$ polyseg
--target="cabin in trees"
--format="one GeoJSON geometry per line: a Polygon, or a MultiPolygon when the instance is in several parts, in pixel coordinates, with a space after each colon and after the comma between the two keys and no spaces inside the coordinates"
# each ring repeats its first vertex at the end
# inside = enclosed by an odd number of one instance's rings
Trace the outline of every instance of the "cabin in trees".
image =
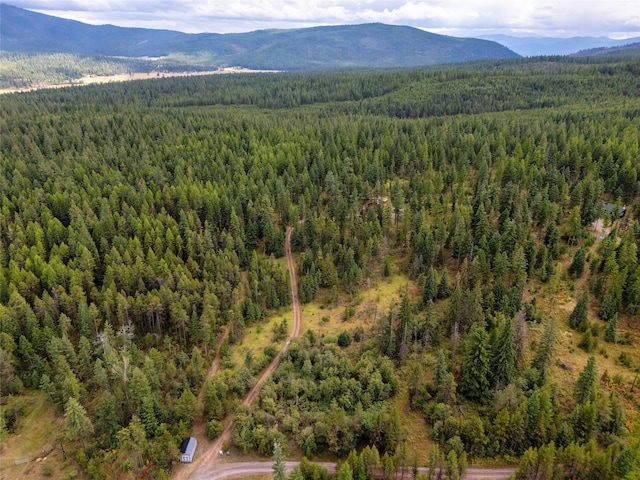
{"type": "Polygon", "coordinates": [[[188,463],[192,462],[195,452],[197,445],[197,439],[194,437],[189,437],[184,440],[181,447],[181,463],[188,463]]]}
{"type": "Polygon", "coordinates": [[[366,200],[363,206],[363,213],[365,213],[371,208],[374,206],[378,205],[382,205],[384,207],[388,204],[389,200],[389,198],[385,196],[376,196],[378,197],[369,198],[366,200]]]}
{"type": "Polygon", "coordinates": [[[621,218],[625,217],[626,211],[626,206],[619,206],[617,212],[617,217],[616,216],[616,204],[604,201],[603,202],[603,209],[605,215],[609,215],[615,218],[621,218]]]}

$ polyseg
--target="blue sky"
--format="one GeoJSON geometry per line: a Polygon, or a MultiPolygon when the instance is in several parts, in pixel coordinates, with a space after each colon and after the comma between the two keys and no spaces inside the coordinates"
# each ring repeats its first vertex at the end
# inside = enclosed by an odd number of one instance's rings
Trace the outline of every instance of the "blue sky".
{"type": "Polygon", "coordinates": [[[111,24],[131,27],[162,28],[187,32],[213,32],[218,33],[241,32],[270,28],[292,28],[322,25],[354,24],[376,22],[418,27],[436,33],[465,37],[499,33],[520,36],[608,36],[614,38],[640,37],[640,0],[615,0],[605,1],[583,0],[334,0],[2,0],[14,5],[48,14],[95,24],[111,24]]]}

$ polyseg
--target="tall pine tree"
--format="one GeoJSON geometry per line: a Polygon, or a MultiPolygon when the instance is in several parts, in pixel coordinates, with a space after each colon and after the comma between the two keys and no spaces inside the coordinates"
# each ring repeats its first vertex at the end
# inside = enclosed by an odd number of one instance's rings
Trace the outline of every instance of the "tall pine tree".
{"type": "Polygon", "coordinates": [[[434,382],[436,386],[439,386],[444,380],[446,376],[447,372],[446,359],[445,354],[443,349],[439,349],[438,355],[435,366],[434,373],[434,382]]]}
{"type": "Polygon", "coordinates": [[[514,328],[511,320],[505,318],[500,314],[504,319],[502,328],[493,346],[492,353],[491,368],[493,375],[493,385],[500,387],[507,386],[515,380],[516,370],[516,355],[514,339],[514,328]]]}
{"type": "Polygon", "coordinates": [[[544,383],[546,376],[547,369],[551,363],[554,354],[557,341],[557,335],[556,330],[557,326],[554,318],[551,318],[547,323],[541,339],[538,345],[536,353],[532,362],[532,367],[536,368],[540,375],[540,384],[544,383]]]}
{"type": "Polygon", "coordinates": [[[483,323],[478,322],[473,324],[466,341],[465,350],[465,357],[461,385],[460,387],[463,394],[467,399],[481,401],[488,397],[490,390],[489,373],[490,375],[490,354],[488,342],[488,335],[485,330],[483,323]]]}

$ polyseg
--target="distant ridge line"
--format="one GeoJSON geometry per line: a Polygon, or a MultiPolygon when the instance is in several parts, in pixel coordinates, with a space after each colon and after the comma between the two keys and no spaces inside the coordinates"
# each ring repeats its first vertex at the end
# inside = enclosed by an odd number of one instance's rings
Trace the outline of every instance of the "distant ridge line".
{"type": "Polygon", "coordinates": [[[92,25],[39,13],[0,3],[0,39],[4,52],[65,53],[80,55],[99,55],[135,58],[148,57],[187,56],[207,67],[225,67],[233,65],[251,69],[280,70],[313,70],[345,68],[409,67],[483,60],[516,58],[520,55],[491,40],[452,37],[428,32],[414,27],[389,25],[379,23],[314,27],[288,30],[260,30],[252,32],[223,34],[211,33],[189,34],[176,31],[121,27],[110,25],[92,25]]]}

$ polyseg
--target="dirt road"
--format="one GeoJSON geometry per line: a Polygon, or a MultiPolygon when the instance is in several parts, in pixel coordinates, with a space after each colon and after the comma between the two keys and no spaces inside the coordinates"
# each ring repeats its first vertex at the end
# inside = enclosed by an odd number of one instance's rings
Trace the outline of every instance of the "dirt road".
{"type": "MultiPolygon", "coordinates": [[[[294,260],[291,251],[291,235],[294,227],[289,226],[286,231],[285,244],[285,253],[291,287],[291,297],[293,312],[293,327],[287,338],[284,346],[261,375],[242,403],[244,405],[251,405],[258,395],[263,384],[278,366],[282,355],[287,351],[291,340],[299,335],[301,322],[300,305],[298,297],[297,277],[294,260]]],[[[224,442],[230,440],[233,430],[232,416],[227,421],[222,433],[215,442],[199,445],[198,450],[195,456],[195,461],[189,464],[182,464],[177,467],[173,475],[174,480],[180,480],[204,478],[200,475],[214,475],[218,470],[226,472],[226,465],[216,463],[218,456],[224,442]]],[[[242,475],[242,473],[235,473],[232,475],[242,475]]],[[[210,477],[214,478],[224,478],[222,477],[210,477]]]]}
{"type": "Polygon", "coordinates": [[[287,338],[284,346],[264,371],[243,402],[243,405],[251,405],[257,396],[263,384],[275,370],[279,364],[280,358],[288,349],[291,339],[299,335],[301,322],[300,305],[298,295],[297,276],[291,250],[290,241],[293,228],[289,226],[287,229],[285,243],[285,255],[289,272],[289,276],[291,287],[291,297],[293,313],[293,327],[287,338]]]}
{"type": "MultiPolygon", "coordinates": [[[[204,410],[204,388],[201,388],[197,398],[197,413],[192,430],[191,435],[198,438],[201,438],[205,431],[204,410]]],[[[210,367],[206,375],[205,380],[209,380],[216,374],[219,369],[220,363],[220,353],[221,347],[224,341],[227,340],[230,332],[230,326],[227,326],[225,329],[216,349],[215,355],[210,367]]]]}
{"type": "MultiPolygon", "coordinates": [[[[242,478],[246,478],[251,475],[267,474],[272,473],[273,462],[241,462],[237,463],[232,463],[208,466],[204,469],[194,474],[190,480],[219,480],[233,477],[238,479],[242,478]]],[[[466,474],[463,478],[467,480],[506,480],[510,478],[515,474],[516,470],[512,468],[499,468],[487,469],[469,468],[466,474]]],[[[318,462],[319,465],[328,469],[329,473],[335,473],[336,463],[318,462]]],[[[286,462],[285,461],[288,473],[300,462],[286,462]]],[[[420,468],[420,473],[428,473],[428,469],[424,468],[420,468]]],[[[404,477],[409,479],[412,475],[408,471],[404,477]]]]}
{"type": "MultiPolygon", "coordinates": [[[[248,462],[222,463],[218,458],[223,442],[230,440],[233,429],[233,421],[229,419],[222,434],[215,442],[204,445],[200,445],[194,462],[189,464],[180,464],[173,475],[174,480],[217,480],[231,478],[242,479],[252,475],[267,474],[272,472],[272,462],[248,462]]],[[[262,374],[243,402],[243,405],[250,405],[257,397],[262,385],[278,366],[282,355],[287,351],[291,340],[299,335],[301,326],[301,311],[298,297],[297,276],[290,243],[293,227],[287,227],[285,243],[285,252],[291,287],[291,296],[293,312],[293,327],[283,347],[262,374]]],[[[516,470],[512,468],[483,469],[469,468],[464,478],[470,480],[505,480],[512,477],[516,470]]],[[[335,463],[319,462],[318,464],[328,469],[329,473],[335,473],[335,463]]],[[[299,462],[286,462],[287,471],[291,471],[299,462]]],[[[420,471],[426,473],[427,469],[420,468],[420,471]]]]}

